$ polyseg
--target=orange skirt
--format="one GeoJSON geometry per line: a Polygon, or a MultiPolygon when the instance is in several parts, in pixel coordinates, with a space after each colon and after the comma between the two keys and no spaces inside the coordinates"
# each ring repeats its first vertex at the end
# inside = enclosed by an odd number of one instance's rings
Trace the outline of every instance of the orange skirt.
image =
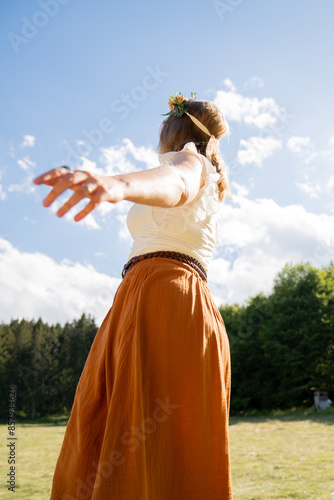
{"type": "Polygon", "coordinates": [[[206,284],[189,265],[160,257],[143,261],[135,265],[124,278],[116,293],[113,304],[95,338],[78,385],[72,410],[54,475],[51,500],[232,500],[228,437],[228,424],[230,389],[230,357],[228,340],[223,321],[206,284]]]}

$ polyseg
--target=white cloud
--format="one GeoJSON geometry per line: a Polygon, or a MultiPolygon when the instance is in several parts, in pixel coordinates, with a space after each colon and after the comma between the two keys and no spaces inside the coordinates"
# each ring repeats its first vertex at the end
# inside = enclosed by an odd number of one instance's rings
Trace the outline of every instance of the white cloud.
{"type": "MultiPolygon", "coordinates": [[[[78,167],[78,169],[87,171],[92,172],[98,173],[99,170],[97,166],[96,162],[92,161],[89,159],[85,157],[80,157],[81,161],[81,163],[78,167]]],[[[100,173],[102,173],[102,172],[100,168],[100,173]]]]}
{"type": "Polygon", "coordinates": [[[159,165],[159,161],[158,154],[150,147],[146,147],[142,146],[138,147],[134,146],[134,145],[130,139],[126,138],[123,141],[123,142],[128,153],[132,155],[135,160],[146,163],[146,168],[151,168],[155,167],[159,165]]]}
{"type": "Polygon", "coordinates": [[[293,136],[288,139],[287,143],[287,147],[294,153],[298,155],[302,159],[305,164],[310,163],[317,155],[314,147],[311,141],[310,137],[293,136]]]}
{"type": "MultiPolygon", "coordinates": [[[[66,220],[73,222],[73,223],[78,224],[85,226],[89,229],[101,229],[101,227],[94,216],[96,214],[92,213],[88,214],[85,218],[78,222],[74,221],[73,217],[75,216],[70,213],[70,212],[64,216],[66,220]]],[[[76,213],[80,212],[79,211],[78,209],[76,213]]]]}
{"type": "Polygon", "coordinates": [[[12,184],[9,185],[7,190],[9,191],[7,192],[24,192],[28,194],[36,192],[36,187],[33,183],[33,180],[34,176],[32,175],[27,175],[20,183],[12,184]]]}
{"type": "MultiPolygon", "coordinates": [[[[334,185],[334,177],[333,173],[334,161],[334,134],[328,140],[329,147],[316,150],[310,139],[304,146],[300,152],[296,152],[302,161],[302,165],[299,166],[299,172],[298,187],[311,197],[315,198],[319,198],[321,193],[325,200],[328,200],[328,193],[331,193],[334,185]],[[315,157],[317,161],[312,161],[315,157]]],[[[333,211],[333,204],[330,197],[324,208],[327,210],[333,211]]]]}
{"type": "MultiPolygon", "coordinates": [[[[0,201],[4,201],[7,197],[7,195],[5,191],[4,191],[2,186],[0,183],[0,201]]],[[[0,181],[2,177],[2,172],[0,172],[0,181]]]]}
{"type": "Polygon", "coordinates": [[[12,158],[15,158],[15,152],[12,144],[10,144],[10,146],[9,150],[7,154],[12,158]]]}
{"type": "Polygon", "coordinates": [[[264,80],[261,78],[256,76],[249,79],[245,82],[243,86],[243,90],[253,89],[258,88],[263,88],[264,84],[264,80]]]}
{"type": "Polygon", "coordinates": [[[236,88],[230,80],[225,80],[224,83],[228,90],[221,90],[217,91],[214,101],[216,105],[220,108],[227,119],[231,121],[242,122],[249,125],[253,125],[261,129],[269,126],[273,126],[281,115],[284,110],[279,106],[273,98],[264,98],[262,99],[246,97],[239,93],[236,88]]]}
{"type": "Polygon", "coordinates": [[[120,223],[120,228],[118,234],[119,238],[120,238],[123,240],[127,240],[132,241],[132,238],[128,229],[126,222],[127,217],[127,213],[125,213],[117,215],[117,219],[120,223]]]}
{"type": "MultiPolygon", "coordinates": [[[[78,213],[88,204],[89,200],[85,198],[69,210],[63,217],[65,221],[75,224],[79,224],[85,226],[89,229],[101,229],[101,227],[96,220],[95,215],[96,217],[98,208],[92,213],[88,214],[85,218],[78,222],[74,220],[74,216],[78,213]]],[[[62,205],[70,198],[72,193],[66,192],[61,196],[56,199],[49,208],[51,212],[55,214],[62,205]]]]}
{"type": "Polygon", "coordinates": [[[312,198],[319,198],[319,196],[322,191],[320,184],[317,182],[306,181],[304,182],[297,182],[296,185],[297,187],[307,194],[312,198]]]}
{"type": "Polygon", "coordinates": [[[29,218],[31,217],[25,216],[24,215],[24,220],[30,223],[31,224],[37,224],[37,220],[33,219],[29,218]]]}
{"type": "Polygon", "coordinates": [[[107,258],[108,256],[108,254],[104,252],[98,251],[97,250],[94,254],[95,257],[100,258],[107,258]]]}
{"type": "MultiPolygon", "coordinates": [[[[21,174],[19,173],[16,174],[16,178],[18,178],[18,182],[9,184],[7,188],[7,193],[18,192],[23,192],[27,194],[35,193],[36,187],[33,183],[33,179],[35,176],[31,171],[36,167],[36,163],[29,158],[29,156],[25,156],[17,160],[18,165],[25,173],[25,177],[20,179],[21,174]]],[[[33,146],[34,138],[35,137],[26,135],[22,144],[21,143],[21,147],[33,146]]],[[[14,157],[14,152],[12,156],[14,157]]]]}
{"type": "Polygon", "coordinates": [[[329,179],[327,183],[327,189],[330,190],[334,187],[334,175],[332,175],[329,179]]]}
{"type": "Polygon", "coordinates": [[[20,158],[17,162],[20,167],[21,168],[25,171],[29,171],[32,168],[36,166],[36,163],[30,160],[28,156],[21,159],[20,158]]]}
{"type": "Polygon", "coordinates": [[[36,138],[34,136],[30,135],[24,135],[23,138],[23,140],[20,146],[23,150],[26,147],[34,147],[36,138]]]}
{"type": "Polygon", "coordinates": [[[0,183],[0,200],[3,201],[7,198],[7,196],[3,189],[2,185],[0,183]]]}
{"type": "Polygon", "coordinates": [[[326,162],[329,166],[331,171],[333,171],[334,157],[334,135],[330,137],[328,141],[329,147],[327,150],[321,151],[320,150],[319,156],[321,156],[326,162]]]}
{"type": "Polygon", "coordinates": [[[249,193],[249,184],[248,187],[238,184],[238,183],[234,181],[230,183],[233,189],[233,192],[236,196],[247,197],[249,193]]]}
{"type": "Polygon", "coordinates": [[[247,140],[243,139],[240,140],[240,144],[244,149],[238,151],[237,155],[237,159],[240,164],[244,165],[248,163],[253,163],[261,166],[264,159],[272,155],[275,150],[281,149],[281,140],[270,137],[252,137],[247,140]]]}
{"type": "Polygon", "coordinates": [[[310,145],[310,137],[299,137],[293,136],[288,139],[287,146],[290,150],[297,153],[301,153],[303,148],[311,146],[310,145]]]}
{"type": "Polygon", "coordinates": [[[44,321],[51,323],[71,321],[83,313],[90,314],[100,323],[111,305],[113,297],[120,280],[98,272],[92,267],[66,261],[58,263],[43,253],[35,253],[21,252],[4,239],[0,239],[0,279],[2,294],[1,321],[8,322],[13,318],[37,319],[41,317],[44,321]]]}
{"type": "Polygon", "coordinates": [[[129,138],[124,138],[121,145],[113,146],[106,148],[101,148],[102,155],[101,159],[104,165],[103,171],[105,175],[114,175],[128,173],[141,169],[133,161],[145,163],[147,168],[151,168],[159,165],[158,154],[154,152],[153,148],[144,146],[136,147],[129,138]]]}
{"type": "Polygon", "coordinates": [[[214,258],[209,267],[209,285],[217,304],[226,303],[241,303],[260,292],[269,293],[272,287],[274,278],[287,262],[297,263],[309,261],[318,268],[334,259],[334,215],[330,216],[325,214],[317,215],[306,211],[303,207],[298,205],[280,206],[271,199],[258,199],[253,201],[241,196],[235,195],[235,203],[223,204],[220,216],[221,245],[217,247],[214,258]]]}
{"type": "Polygon", "coordinates": [[[229,91],[236,92],[237,90],[237,88],[236,87],[231,80],[227,78],[228,79],[225,79],[223,83],[224,83],[225,87],[227,87],[227,88],[231,90],[229,91]]]}
{"type": "MultiPolygon", "coordinates": [[[[315,146],[309,136],[291,136],[287,142],[287,147],[300,161],[296,163],[295,168],[297,172],[297,176],[296,185],[300,190],[311,198],[320,199],[320,195],[330,191],[334,177],[332,176],[334,156],[334,149],[330,147],[326,149],[320,149],[316,150],[315,146]]],[[[334,136],[327,141],[331,147],[332,138],[334,144],[334,136]]]]}

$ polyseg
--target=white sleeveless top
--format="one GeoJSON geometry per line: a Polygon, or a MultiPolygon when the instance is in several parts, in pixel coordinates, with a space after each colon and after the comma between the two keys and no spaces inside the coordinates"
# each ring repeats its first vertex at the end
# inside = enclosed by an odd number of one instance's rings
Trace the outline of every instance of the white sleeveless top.
{"type": "MultiPolygon", "coordinates": [[[[182,150],[190,150],[197,155],[203,165],[202,176],[205,182],[194,199],[186,205],[170,208],[162,208],[138,204],[134,204],[127,215],[127,226],[134,241],[129,258],[147,253],[161,250],[166,251],[174,251],[186,254],[198,260],[207,271],[209,262],[212,256],[214,246],[218,241],[218,227],[216,217],[221,204],[218,200],[218,191],[217,182],[219,175],[212,164],[205,156],[198,153],[194,143],[187,143],[182,150]]],[[[167,165],[178,152],[170,152],[158,155],[161,165],[167,165]]]]}

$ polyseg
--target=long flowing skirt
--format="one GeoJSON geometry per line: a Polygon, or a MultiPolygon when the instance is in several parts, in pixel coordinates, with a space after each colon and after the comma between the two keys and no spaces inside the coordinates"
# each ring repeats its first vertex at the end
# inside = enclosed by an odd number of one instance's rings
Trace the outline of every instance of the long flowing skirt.
{"type": "Polygon", "coordinates": [[[142,261],[134,266],[125,277],[117,290],[113,304],[95,338],[78,385],[72,410],[54,475],[51,500],[227,500],[232,498],[228,437],[228,423],[230,388],[230,357],[228,340],[223,321],[206,284],[189,265],[161,257],[142,261]]]}

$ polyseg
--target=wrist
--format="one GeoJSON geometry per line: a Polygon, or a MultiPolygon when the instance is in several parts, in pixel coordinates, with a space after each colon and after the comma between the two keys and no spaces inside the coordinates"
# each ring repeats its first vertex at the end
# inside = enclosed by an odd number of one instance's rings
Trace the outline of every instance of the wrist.
{"type": "Polygon", "coordinates": [[[117,175],[113,176],[104,178],[106,179],[107,188],[109,196],[108,201],[114,203],[120,201],[126,200],[128,195],[129,189],[129,182],[124,179],[122,175],[117,175]]]}

